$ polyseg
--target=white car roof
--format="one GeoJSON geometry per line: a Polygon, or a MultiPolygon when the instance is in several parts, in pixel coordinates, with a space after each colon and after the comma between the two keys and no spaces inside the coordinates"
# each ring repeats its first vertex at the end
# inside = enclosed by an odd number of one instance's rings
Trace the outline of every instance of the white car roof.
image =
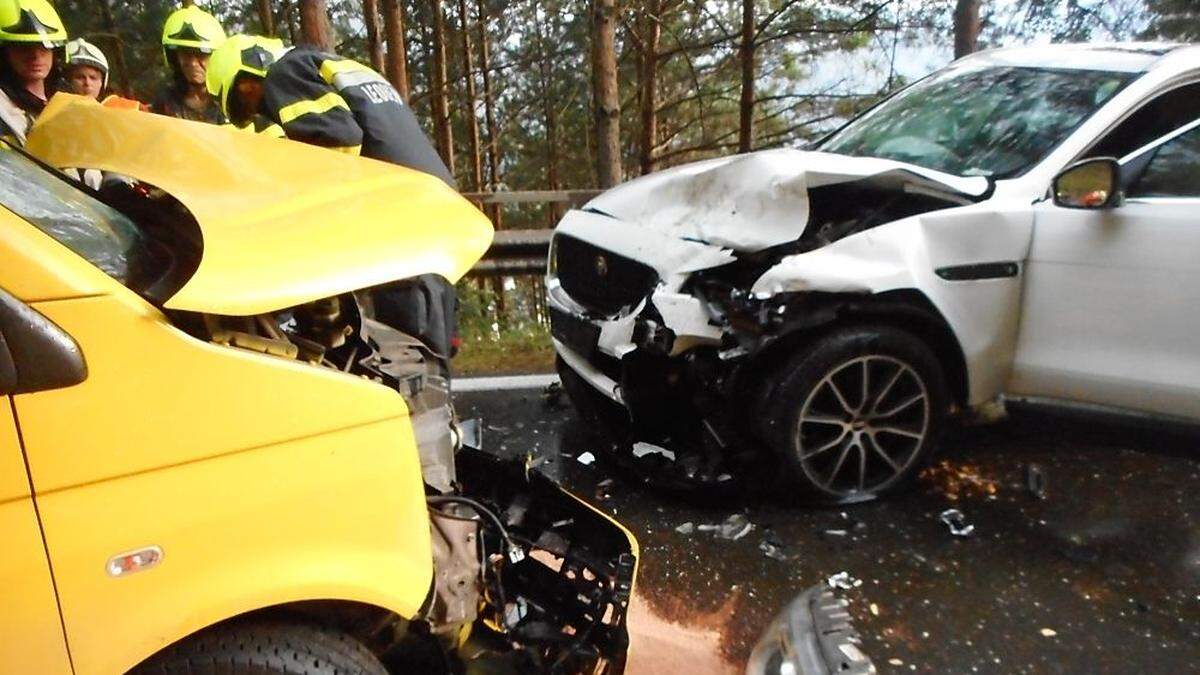
{"type": "Polygon", "coordinates": [[[1200,46],[1180,43],[1131,42],[1127,43],[1096,43],[1040,45],[1003,48],[981,51],[958,60],[954,65],[1008,65],[1022,67],[1038,67],[1117,71],[1122,72],[1145,72],[1161,64],[1173,63],[1181,66],[1188,61],[1193,68],[1200,62],[1200,46]],[[1190,54],[1192,58],[1178,59],[1184,54],[1190,54]]]}

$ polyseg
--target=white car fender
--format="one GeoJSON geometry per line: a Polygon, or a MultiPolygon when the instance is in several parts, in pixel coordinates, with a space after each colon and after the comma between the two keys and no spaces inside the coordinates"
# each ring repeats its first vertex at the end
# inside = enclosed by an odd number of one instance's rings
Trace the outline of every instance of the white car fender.
{"type": "Polygon", "coordinates": [[[1021,288],[1020,268],[1029,252],[1033,221],[1030,205],[985,203],[928,213],[889,223],[845,238],[817,250],[787,257],[766,271],[752,286],[752,293],[761,299],[788,292],[817,292],[874,294],[911,289],[922,293],[944,317],[959,340],[968,369],[970,404],[982,403],[998,395],[1010,369],[1018,325],[1016,320],[1021,288]],[[947,270],[991,263],[1011,263],[1016,266],[1012,276],[954,280],[943,278],[947,270]]]}

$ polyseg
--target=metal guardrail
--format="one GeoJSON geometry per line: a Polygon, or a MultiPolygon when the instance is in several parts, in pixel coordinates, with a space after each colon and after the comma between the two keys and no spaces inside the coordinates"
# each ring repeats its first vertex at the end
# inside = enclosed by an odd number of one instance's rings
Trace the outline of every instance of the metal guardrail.
{"type": "Polygon", "coordinates": [[[538,230],[501,230],[496,232],[492,245],[481,260],[471,270],[471,275],[482,276],[503,276],[529,274],[540,274],[546,269],[549,246],[553,230],[549,229],[538,230]]]}
{"type": "MultiPolygon", "coordinates": [[[[470,274],[474,276],[512,276],[543,273],[546,267],[550,241],[553,230],[549,229],[533,230],[497,230],[492,245],[481,260],[472,269],[470,274]]],[[[531,203],[556,203],[579,206],[601,193],[601,190],[561,190],[557,191],[510,191],[463,193],[464,198],[481,205],[501,205],[531,203]]]]}

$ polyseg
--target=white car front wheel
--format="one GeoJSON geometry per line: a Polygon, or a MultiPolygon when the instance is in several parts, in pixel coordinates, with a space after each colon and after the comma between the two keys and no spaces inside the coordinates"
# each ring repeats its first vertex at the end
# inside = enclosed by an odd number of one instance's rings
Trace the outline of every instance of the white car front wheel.
{"type": "Polygon", "coordinates": [[[946,385],[942,368],[928,346],[913,334],[885,325],[839,327],[806,344],[784,371],[766,410],[776,431],[772,443],[808,495],[824,502],[848,503],[872,499],[904,485],[916,474],[936,444],[947,407],[946,385]]]}

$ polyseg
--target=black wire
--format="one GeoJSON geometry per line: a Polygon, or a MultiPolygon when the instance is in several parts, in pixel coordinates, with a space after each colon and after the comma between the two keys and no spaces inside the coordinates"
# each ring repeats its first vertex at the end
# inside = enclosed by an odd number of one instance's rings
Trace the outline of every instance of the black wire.
{"type": "Polygon", "coordinates": [[[514,542],[502,522],[496,514],[481,503],[473,499],[466,497],[454,495],[433,495],[427,497],[427,502],[431,504],[452,503],[459,503],[470,507],[480,514],[490,519],[498,528],[507,546],[511,548],[515,548],[514,542]]]}

